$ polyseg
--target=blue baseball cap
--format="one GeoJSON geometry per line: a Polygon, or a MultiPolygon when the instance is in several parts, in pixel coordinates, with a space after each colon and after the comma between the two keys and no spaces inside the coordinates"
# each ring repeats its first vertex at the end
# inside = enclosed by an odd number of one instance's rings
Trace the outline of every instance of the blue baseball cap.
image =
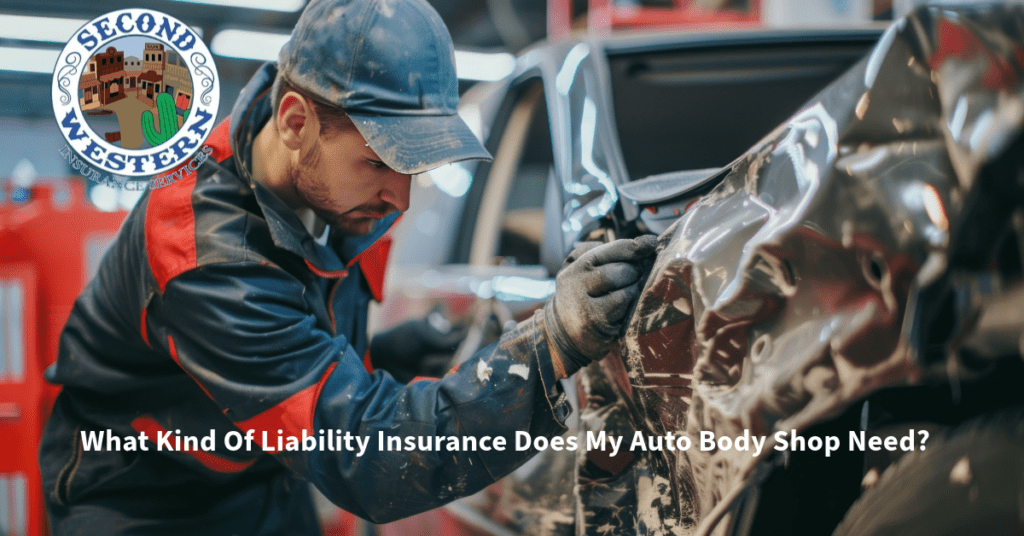
{"type": "Polygon", "coordinates": [[[420,173],[448,163],[476,159],[490,160],[491,156],[457,113],[458,86],[451,38],[440,16],[425,0],[313,0],[306,8],[279,56],[279,72],[285,80],[324,102],[342,109],[347,113],[372,150],[392,169],[407,174],[420,173]]]}

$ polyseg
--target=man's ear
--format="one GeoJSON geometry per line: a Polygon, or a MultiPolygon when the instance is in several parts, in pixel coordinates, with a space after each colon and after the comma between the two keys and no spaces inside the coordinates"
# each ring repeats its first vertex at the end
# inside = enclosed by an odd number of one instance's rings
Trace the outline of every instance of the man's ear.
{"type": "Polygon", "coordinates": [[[277,116],[277,127],[280,138],[287,148],[291,150],[305,150],[314,143],[320,132],[318,119],[310,103],[303,96],[293,91],[288,91],[281,99],[277,116]]]}

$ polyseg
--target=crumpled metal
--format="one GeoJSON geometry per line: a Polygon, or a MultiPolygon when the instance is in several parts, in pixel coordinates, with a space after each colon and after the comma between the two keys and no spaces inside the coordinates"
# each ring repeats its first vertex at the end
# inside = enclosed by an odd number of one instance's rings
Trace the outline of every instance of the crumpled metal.
{"type": "Polygon", "coordinates": [[[622,344],[624,371],[606,369],[639,429],[650,435],[686,434],[697,446],[701,430],[735,438],[748,433],[769,437],[760,455],[733,451],[650,452],[639,463],[652,472],[636,479],[634,526],[620,528],[623,533],[658,534],[709,533],[772,451],[775,431],[802,430],[828,419],[882,388],[912,384],[953,369],[954,351],[931,363],[920,345],[921,320],[934,304],[924,295],[941,279],[950,277],[950,264],[976,237],[979,191],[1021,193],[1018,178],[986,175],[995,162],[1020,149],[1024,113],[1024,5],[1010,4],[969,7],[922,7],[890,27],[872,53],[734,163],[720,185],[697,201],[661,238],[660,253],[622,344]]]}

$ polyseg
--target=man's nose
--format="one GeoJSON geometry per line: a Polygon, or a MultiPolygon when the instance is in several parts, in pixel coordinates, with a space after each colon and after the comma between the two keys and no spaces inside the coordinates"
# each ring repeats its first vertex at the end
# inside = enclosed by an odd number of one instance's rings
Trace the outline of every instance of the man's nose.
{"type": "Polygon", "coordinates": [[[383,189],[380,195],[381,200],[390,204],[402,212],[408,211],[409,206],[411,183],[411,175],[402,174],[396,171],[391,171],[383,189]]]}

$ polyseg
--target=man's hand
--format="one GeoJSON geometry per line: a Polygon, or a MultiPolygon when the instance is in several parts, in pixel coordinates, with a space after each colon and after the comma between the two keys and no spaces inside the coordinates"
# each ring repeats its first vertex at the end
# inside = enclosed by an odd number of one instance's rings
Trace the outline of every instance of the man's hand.
{"type": "Polygon", "coordinates": [[[550,342],[556,352],[556,370],[567,375],[597,359],[603,358],[611,349],[614,342],[621,336],[629,311],[638,297],[643,279],[650,265],[649,259],[655,252],[658,238],[648,235],[632,240],[618,240],[607,244],[585,243],[569,254],[563,269],[557,274],[555,294],[544,307],[544,319],[550,342]]]}
{"type": "Polygon", "coordinates": [[[382,369],[390,372],[395,379],[406,384],[416,376],[440,377],[448,367],[451,356],[466,335],[466,330],[449,324],[440,312],[434,311],[425,318],[408,321],[376,335],[371,339],[369,351],[371,363],[375,369],[382,369]]]}

